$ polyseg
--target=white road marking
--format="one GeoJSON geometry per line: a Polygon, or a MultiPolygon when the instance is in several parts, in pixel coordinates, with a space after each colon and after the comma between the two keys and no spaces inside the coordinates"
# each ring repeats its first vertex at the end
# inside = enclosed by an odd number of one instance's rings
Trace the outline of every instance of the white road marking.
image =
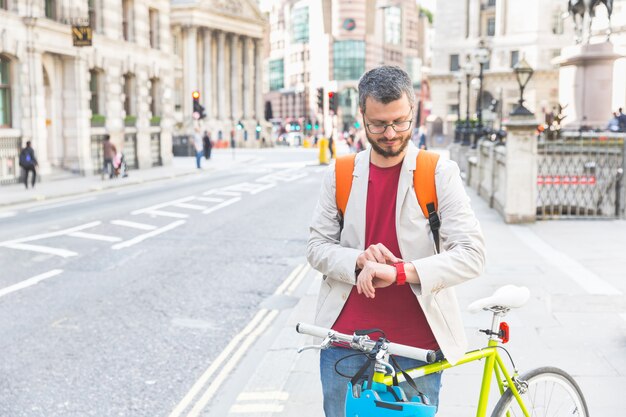
{"type": "Polygon", "coordinates": [[[521,226],[509,226],[516,236],[548,262],[565,273],[570,278],[589,294],[596,295],[621,295],[622,292],[577,261],[564,253],[557,250],[548,244],[527,227],[521,226]]]}
{"type": "Polygon", "coordinates": [[[185,223],[185,220],[178,220],[168,225],[163,227],[135,237],[135,238],[113,245],[111,249],[117,250],[129,247],[141,242],[147,239],[163,233],[173,229],[185,223]]]}
{"type": "Polygon", "coordinates": [[[198,197],[197,200],[205,202],[212,202],[219,203],[224,201],[224,199],[222,198],[204,197],[198,197]]]}
{"type": "Polygon", "coordinates": [[[64,271],[60,269],[55,269],[28,279],[0,290],[0,297],[4,296],[13,292],[35,285],[40,282],[44,280],[60,274],[64,271]]]}
{"type": "Polygon", "coordinates": [[[90,197],[86,198],[75,200],[41,206],[27,210],[27,212],[37,212],[51,209],[61,207],[92,201],[96,199],[96,197],[90,197]]]}
{"type": "Polygon", "coordinates": [[[122,239],[118,237],[105,235],[95,234],[83,232],[74,232],[67,235],[70,236],[80,238],[96,240],[112,242],[117,242],[122,240],[122,239]]]}
{"type": "Polygon", "coordinates": [[[195,210],[204,210],[208,207],[199,205],[186,203],[178,203],[173,205],[173,206],[183,208],[195,210]]]}
{"type": "Polygon", "coordinates": [[[208,214],[235,203],[241,200],[241,198],[232,198],[234,199],[227,200],[213,207],[207,209],[203,211],[203,214],[208,214]]]}
{"type": "Polygon", "coordinates": [[[153,225],[134,222],[122,220],[114,220],[110,222],[112,224],[127,227],[133,228],[141,230],[154,230],[158,227],[153,225]]]}
{"type": "Polygon", "coordinates": [[[36,252],[60,256],[64,258],[70,257],[78,255],[79,253],[63,249],[55,248],[46,246],[14,242],[16,243],[8,243],[0,245],[1,246],[10,248],[15,249],[36,252]]]}
{"type": "Polygon", "coordinates": [[[274,294],[277,295],[283,294],[285,291],[302,270],[306,268],[306,264],[299,264],[301,265],[297,265],[294,269],[288,276],[275,291],[274,294]]]}
{"type": "Polygon", "coordinates": [[[4,212],[0,213],[0,219],[2,218],[6,218],[13,217],[17,215],[17,212],[4,212]]]}
{"type": "Polygon", "coordinates": [[[159,210],[159,209],[179,203],[183,203],[188,202],[195,199],[194,195],[186,197],[158,204],[145,208],[136,210],[130,213],[133,215],[142,214],[148,212],[154,212],[159,210]]]}
{"type": "Polygon", "coordinates": [[[146,214],[156,216],[169,217],[182,219],[187,218],[190,216],[188,214],[159,210],[156,210],[152,211],[148,211],[140,213],[142,214],[146,214]]]}
{"type": "Polygon", "coordinates": [[[238,192],[224,191],[220,189],[215,189],[204,192],[203,195],[221,195],[234,197],[238,197],[242,194],[238,192]]]}
{"type": "Polygon", "coordinates": [[[268,311],[265,309],[260,309],[244,329],[233,338],[225,348],[211,364],[207,369],[194,384],[190,390],[172,412],[168,417],[178,417],[190,405],[192,401],[217,370],[219,370],[224,362],[230,358],[232,353],[239,345],[241,341],[257,327],[268,311]]]}
{"type": "Polygon", "coordinates": [[[212,381],[204,393],[194,406],[188,415],[188,417],[197,417],[203,410],[227,378],[232,370],[255,341],[269,326],[278,314],[278,310],[271,310],[255,330],[248,335],[248,336],[239,347],[239,348],[232,356],[229,361],[225,363],[220,372],[212,381]]]}
{"type": "Polygon", "coordinates": [[[86,224],[54,232],[31,236],[24,238],[17,239],[9,241],[0,242],[0,246],[4,246],[5,243],[24,242],[38,240],[53,237],[60,236],[90,228],[92,228],[101,224],[101,221],[95,221],[86,224]]]}
{"type": "Polygon", "coordinates": [[[310,265],[307,263],[300,273],[297,276],[293,281],[289,287],[286,292],[287,295],[291,295],[299,285],[302,281],[303,279],[306,275],[311,269],[310,265]]]}
{"type": "Polygon", "coordinates": [[[60,256],[65,258],[78,255],[78,253],[68,250],[49,247],[48,246],[28,244],[24,243],[59,236],[67,235],[97,226],[102,222],[97,221],[63,230],[17,239],[9,241],[0,242],[0,247],[6,247],[21,250],[31,251],[60,256]]]}

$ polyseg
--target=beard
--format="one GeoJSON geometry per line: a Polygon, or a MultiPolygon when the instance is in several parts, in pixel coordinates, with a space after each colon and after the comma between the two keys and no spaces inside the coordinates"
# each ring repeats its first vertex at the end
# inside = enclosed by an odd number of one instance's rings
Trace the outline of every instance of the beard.
{"type": "Polygon", "coordinates": [[[372,148],[375,152],[385,158],[390,158],[399,156],[404,151],[408,144],[410,140],[411,136],[411,129],[405,135],[397,134],[392,140],[400,142],[400,146],[395,152],[392,148],[388,148],[382,143],[387,140],[384,136],[380,138],[376,139],[372,138],[366,130],[366,137],[372,148]]]}

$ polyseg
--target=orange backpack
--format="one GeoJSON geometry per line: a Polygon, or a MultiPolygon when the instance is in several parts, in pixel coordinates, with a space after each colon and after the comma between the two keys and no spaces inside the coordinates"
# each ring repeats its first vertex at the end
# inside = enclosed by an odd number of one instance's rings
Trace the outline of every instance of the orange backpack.
{"type": "MultiPolygon", "coordinates": [[[[414,172],[413,179],[414,188],[418,202],[424,215],[428,219],[435,243],[437,253],[439,253],[439,235],[440,221],[437,211],[438,204],[436,191],[435,176],[435,171],[439,156],[437,153],[420,150],[417,156],[416,163],[416,168],[414,172]]],[[[336,160],[335,170],[336,184],[336,201],[337,207],[343,218],[351,190],[356,153],[339,157],[336,160]]]]}

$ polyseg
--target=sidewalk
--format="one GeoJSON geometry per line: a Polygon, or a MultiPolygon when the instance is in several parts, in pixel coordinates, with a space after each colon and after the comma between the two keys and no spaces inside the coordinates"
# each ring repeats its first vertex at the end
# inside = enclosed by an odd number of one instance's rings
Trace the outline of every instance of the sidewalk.
{"type": "MultiPolygon", "coordinates": [[[[486,345],[486,338],[476,330],[490,326],[491,315],[486,312],[474,315],[467,313],[467,307],[473,300],[491,295],[495,289],[505,284],[526,285],[531,291],[531,299],[525,307],[510,312],[506,319],[511,327],[511,342],[506,345],[521,373],[545,365],[560,367],[574,376],[585,394],[591,415],[610,417],[624,416],[626,397],[622,394],[626,384],[626,286],[622,271],[626,270],[626,221],[557,221],[515,226],[504,224],[500,216],[469,189],[474,208],[483,228],[487,244],[488,263],[484,275],[457,288],[470,349],[486,345]]],[[[297,355],[296,348],[313,343],[312,338],[295,333],[295,325],[299,322],[312,323],[320,277],[316,271],[310,271],[298,290],[299,301],[293,309],[282,311],[288,317],[277,322],[276,338],[230,410],[229,417],[240,416],[245,412],[260,417],[323,417],[318,367],[319,353],[309,350],[297,355]]],[[[447,370],[444,374],[438,417],[475,417],[483,361],[447,370]]],[[[493,392],[489,410],[493,408],[499,395],[493,392]]]]}
{"type": "Polygon", "coordinates": [[[24,189],[24,183],[0,186],[0,207],[10,206],[20,204],[78,195],[155,181],[174,178],[189,175],[200,175],[229,167],[235,164],[240,164],[255,158],[253,155],[238,154],[234,160],[231,152],[227,150],[214,150],[210,160],[202,159],[202,169],[196,169],[195,157],[174,157],[171,165],[137,170],[130,170],[127,178],[102,179],[100,175],[64,177],[60,179],[49,179],[43,178],[41,182],[37,183],[35,188],[24,189]]]}

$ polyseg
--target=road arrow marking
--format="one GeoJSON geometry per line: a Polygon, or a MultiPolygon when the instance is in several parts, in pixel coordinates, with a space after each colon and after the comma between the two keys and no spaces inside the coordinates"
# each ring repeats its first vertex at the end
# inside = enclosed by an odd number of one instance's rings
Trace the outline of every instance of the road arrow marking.
{"type": "Polygon", "coordinates": [[[146,231],[158,229],[156,228],[158,227],[153,225],[121,220],[114,220],[110,222],[112,224],[127,227],[133,228],[141,230],[148,230],[146,231]]]}
{"type": "Polygon", "coordinates": [[[118,242],[122,240],[122,239],[118,237],[105,235],[95,234],[83,232],[74,232],[67,235],[72,237],[89,239],[96,240],[112,242],[118,242]]]}
{"type": "Polygon", "coordinates": [[[117,250],[129,247],[141,242],[147,239],[163,233],[173,229],[185,223],[185,220],[180,220],[169,224],[163,227],[149,232],[135,237],[129,240],[113,245],[112,248],[113,250],[117,250]]]}

